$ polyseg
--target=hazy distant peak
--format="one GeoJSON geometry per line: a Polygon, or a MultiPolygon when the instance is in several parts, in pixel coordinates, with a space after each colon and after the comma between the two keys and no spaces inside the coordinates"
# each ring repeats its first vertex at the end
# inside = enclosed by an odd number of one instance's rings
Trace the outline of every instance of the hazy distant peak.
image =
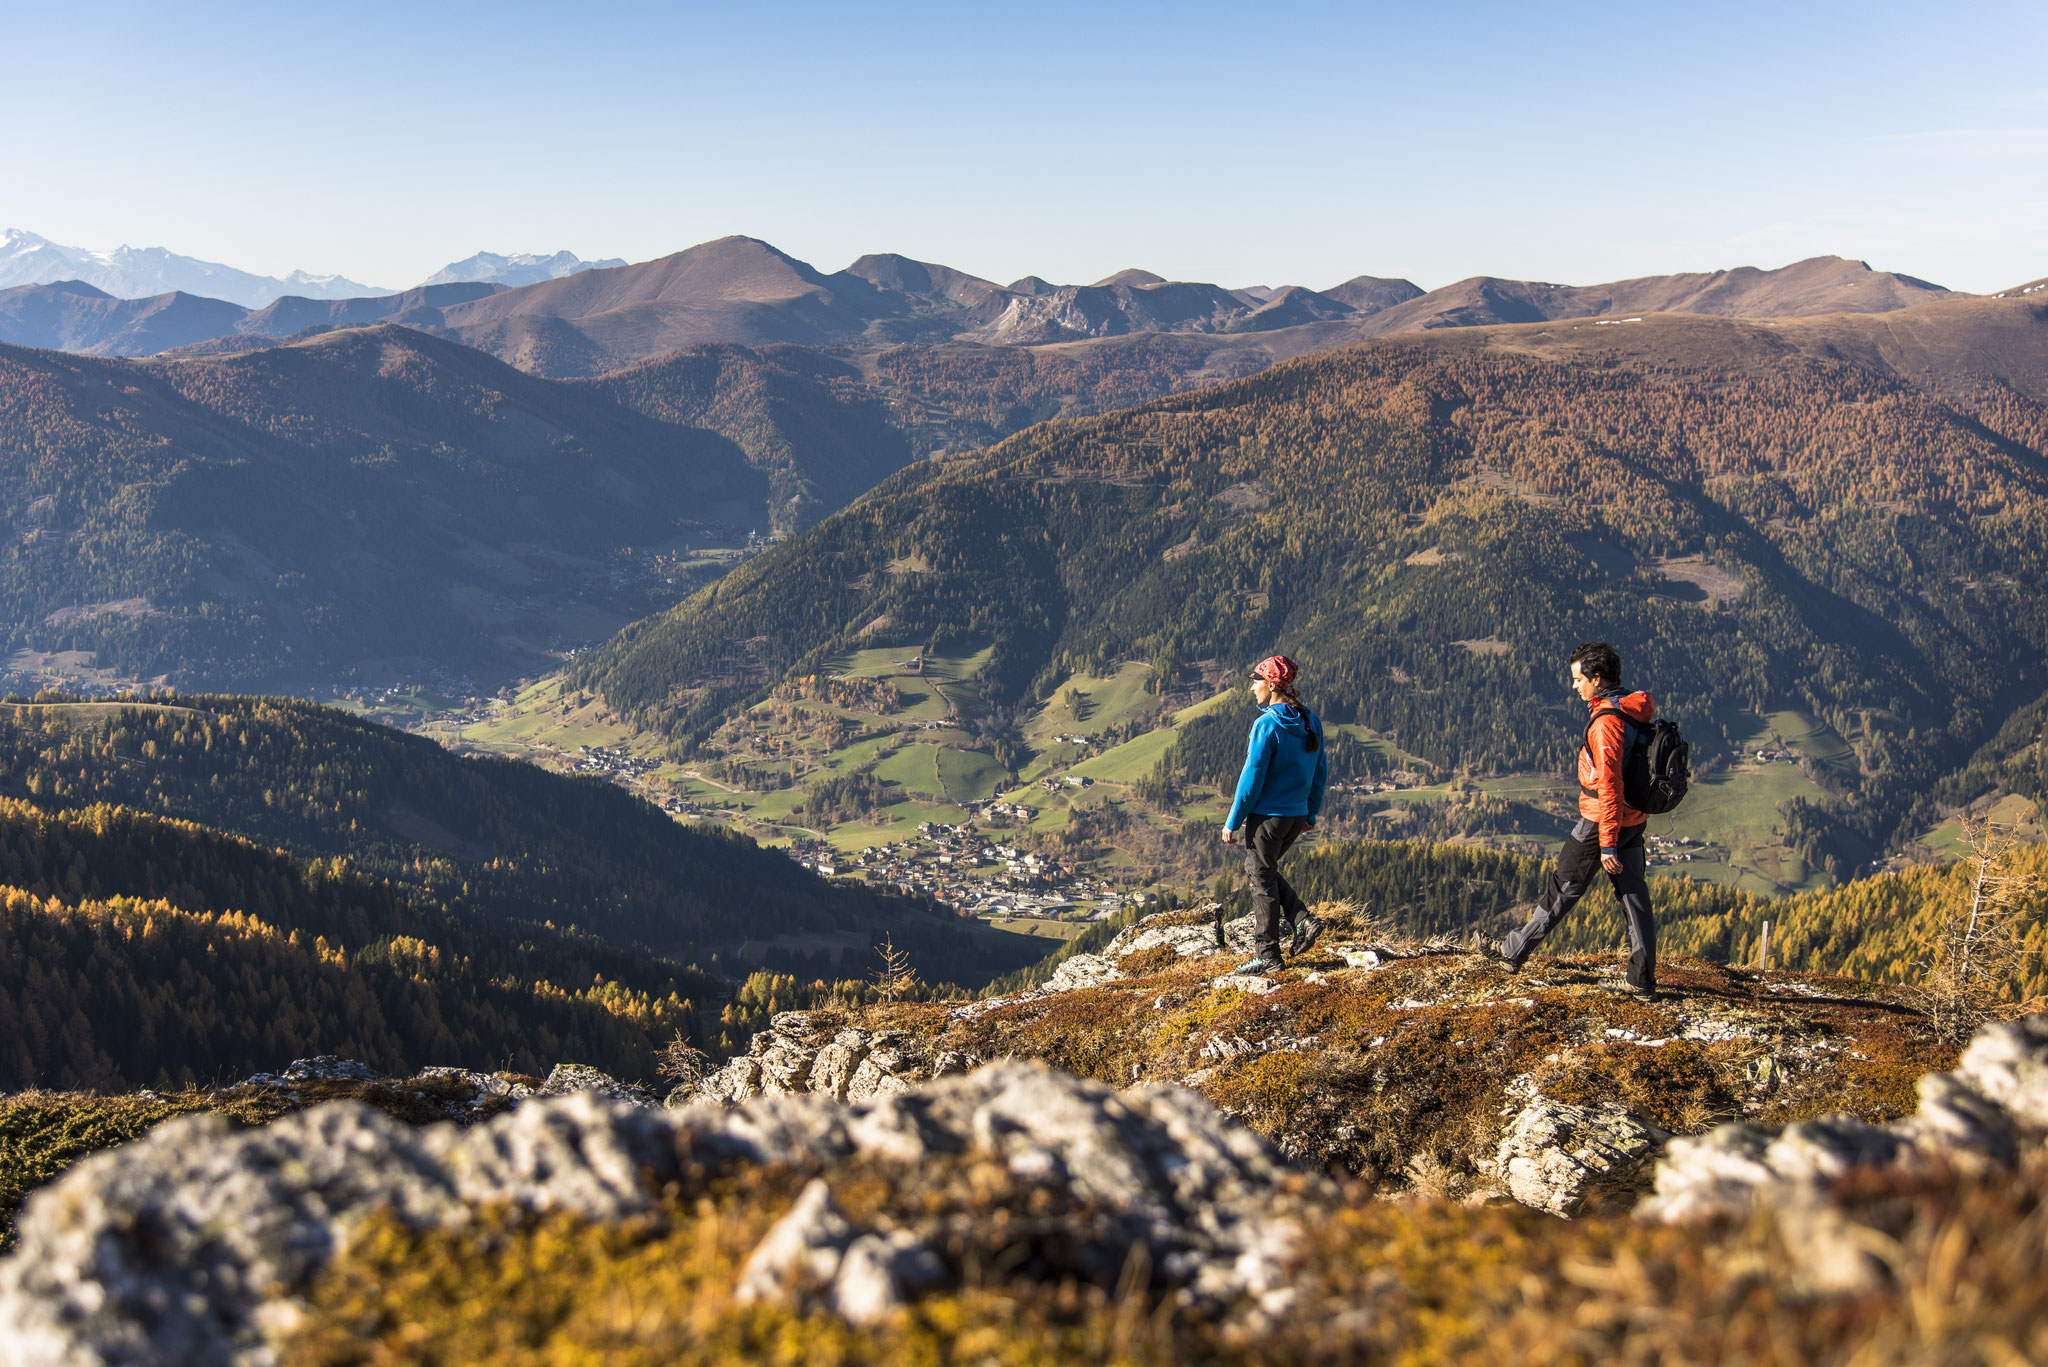
{"type": "Polygon", "coordinates": [[[0,289],[77,279],[125,299],[150,298],[177,291],[255,308],[292,293],[323,298],[357,297],[387,292],[335,275],[315,275],[296,270],[289,278],[264,276],[154,247],[140,248],[126,244],[107,252],[60,245],[27,230],[10,228],[0,238],[0,289]]]}
{"type": "Polygon", "coordinates": [[[1011,293],[1029,296],[1051,293],[1056,287],[1050,282],[1036,275],[1028,275],[1008,284],[1006,288],[1011,293]]]}
{"type": "Polygon", "coordinates": [[[1386,278],[1360,275],[1319,293],[1347,305],[1363,314],[1369,314],[1421,296],[1425,292],[1411,281],[1403,278],[1386,278]]]}
{"type": "Polygon", "coordinates": [[[879,288],[929,301],[943,300],[973,309],[1008,291],[992,282],[944,265],[919,261],[893,253],[864,255],[847,268],[846,274],[865,280],[879,288]]]}
{"type": "Polygon", "coordinates": [[[1127,268],[1096,282],[1094,287],[1107,288],[1119,286],[1137,287],[1167,283],[1165,277],[1137,268],[1127,268]]]}
{"type": "Polygon", "coordinates": [[[627,264],[623,259],[584,260],[565,250],[549,254],[526,253],[504,254],[482,251],[462,260],[450,263],[421,283],[425,285],[478,282],[488,282],[514,287],[557,278],[593,269],[607,269],[627,264]]]}
{"type": "Polygon", "coordinates": [[[70,295],[82,298],[104,300],[115,297],[84,281],[72,279],[51,282],[45,287],[48,293],[70,295]]]}

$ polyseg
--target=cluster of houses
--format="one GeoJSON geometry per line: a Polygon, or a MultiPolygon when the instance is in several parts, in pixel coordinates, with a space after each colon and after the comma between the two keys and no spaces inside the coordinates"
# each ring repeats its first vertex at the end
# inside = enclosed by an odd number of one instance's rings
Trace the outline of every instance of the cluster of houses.
{"type": "Polygon", "coordinates": [[[473,680],[468,675],[454,675],[437,668],[423,676],[409,676],[387,685],[360,685],[336,689],[333,696],[359,703],[373,719],[404,718],[418,709],[418,700],[427,699],[456,709],[435,714],[433,721],[457,725],[467,725],[489,719],[493,700],[479,695],[473,680]]]}
{"type": "Polygon", "coordinates": [[[1104,880],[1077,873],[1053,857],[986,839],[973,825],[924,822],[910,840],[853,853],[837,852],[820,840],[793,842],[788,854],[801,865],[827,877],[855,876],[914,895],[928,896],[966,917],[1035,917],[1051,919],[1105,919],[1124,903],[1125,896],[1104,880]]]}
{"type": "Polygon", "coordinates": [[[604,746],[579,745],[577,757],[570,764],[575,772],[608,775],[623,779],[644,778],[658,768],[658,761],[633,755],[622,749],[604,746]]]}
{"type": "Polygon", "coordinates": [[[1774,750],[1766,749],[1760,749],[1755,752],[1754,757],[1759,763],[1770,763],[1774,762],[1797,763],[1798,756],[1788,748],[1774,750]]]}
{"type": "Polygon", "coordinates": [[[1711,842],[1689,837],[1653,834],[1646,836],[1646,842],[1651,848],[1646,861],[1647,866],[1654,867],[1684,862],[1714,861],[1720,857],[1716,846],[1711,842]]]}
{"type": "Polygon", "coordinates": [[[1036,814],[1038,810],[1025,804],[993,799],[983,802],[965,804],[970,811],[978,811],[999,825],[1010,821],[1029,822],[1036,814]]]}

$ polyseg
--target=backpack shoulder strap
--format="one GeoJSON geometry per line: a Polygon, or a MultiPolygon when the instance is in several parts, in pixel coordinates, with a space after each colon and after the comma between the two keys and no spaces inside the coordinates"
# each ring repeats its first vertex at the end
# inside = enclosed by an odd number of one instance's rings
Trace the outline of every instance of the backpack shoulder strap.
{"type": "Polygon", "coordinates": [[[1617,716],[1623,719],[1625,730],[1631,725],[1629,718],[1619,707],[1608,705],[1594,712],[1588,721],[1585,730],[1582,746],[1589,744],[1591,729],[1598,721],[1608,716],[1617,716]]]}

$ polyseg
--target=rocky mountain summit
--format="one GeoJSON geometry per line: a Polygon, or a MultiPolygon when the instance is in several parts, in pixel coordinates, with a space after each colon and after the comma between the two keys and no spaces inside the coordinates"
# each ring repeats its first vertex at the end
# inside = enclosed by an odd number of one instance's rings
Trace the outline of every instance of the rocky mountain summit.
{"type": "Polygon", "coordinates": [[[719,1361],[777,1350],[848,1362],[933,1354],[1081,1358],[1303,1361],[1410,1351],[1441,1361],[1969,1361],[2030,1361],[2048,1342],[2034,1310],[2048,1279],[2048,1016],[1988,1025],[1960,1055],[1937,1044],[1903,993],[1866,984],[1682,962],[1665,966],[1670,999],[1649,1005],[1606,989],[1608,963],[1551,959],[1515,976],[1453,945],[1395,943],[1367,918],[1330,906],[1318,949],[1270,978],[1234,975],[1250,927],[1195,911],[1149,917],[1025,992],[974,1002],[896,1002],[849,1013],[783,1013],[741,1055],[657,1105],[644,1091],[568,1064],[541,1080],[437,1067],[400,1081],[339,1059],[306,1059],[228,1090],[264,1115],[183,1115],[83,1162],[30,1196],[0,1274],[0,1358],[16,1362],[557,1361],[572,1350],[619,1361],[719,1361]]]}

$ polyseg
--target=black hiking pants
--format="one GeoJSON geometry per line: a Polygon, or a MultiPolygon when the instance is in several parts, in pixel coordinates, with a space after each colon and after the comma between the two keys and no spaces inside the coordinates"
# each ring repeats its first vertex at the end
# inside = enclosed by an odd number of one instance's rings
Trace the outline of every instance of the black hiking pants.
{"type": "MultiPolygon", "coordinates": [[[[1527,958],[1591,886],[1594,876],[1601,872],[1598,823],[1582,818],[1569,836],[1537,902],[1525,925],[1505,938],[1500,947],[1504,955],[1518,964],[1527,958]]],[[[1649,990],[1655,987],[1655,930],[1646,875],[1645,825],[1622,826],[1617,853],[1623,872],[1609,876],[1627,922],[1630,945],[1627,980],[1636,989],[1649,990]]]]}
{"type": "Polygon", "coordinates": [[[1246,819],[1243,833],[1247,870],[1253,891],[1255,944],[1258,954],[1277,963],[1281,960],[1280,925],[1283,919],[1298,921],[1307,912],[1304,904],[1278,870],[1280,859],[1309,827],[1305,816],[1270,816],[1253,814],[1246,819]]]}

